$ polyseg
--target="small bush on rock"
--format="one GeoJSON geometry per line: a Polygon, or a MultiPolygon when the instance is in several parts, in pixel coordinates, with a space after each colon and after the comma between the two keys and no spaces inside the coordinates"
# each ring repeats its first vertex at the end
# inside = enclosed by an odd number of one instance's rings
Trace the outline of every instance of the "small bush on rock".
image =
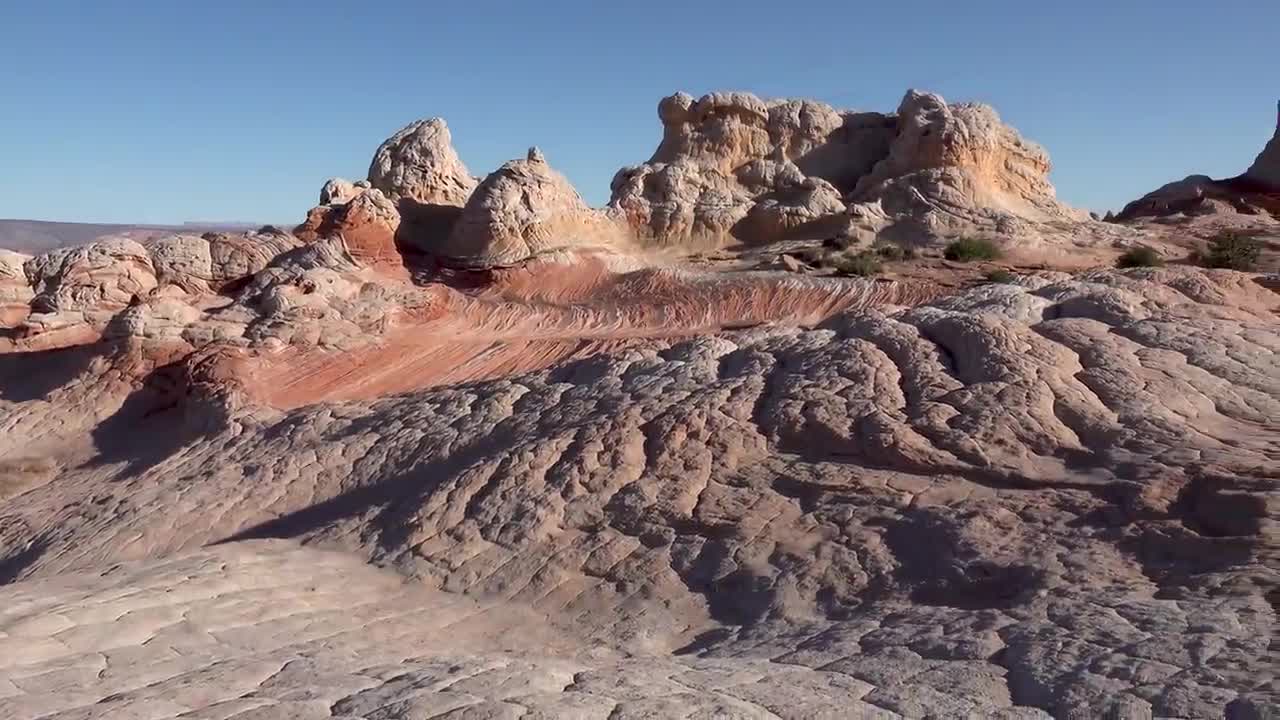
{"type": "Polygon", "coordinates": [[[1155,249],[1145,246],[1138,246],[1128,250],[1117,259],[1116,264],[1117,268],[1153,267],[1162,267],[1165,263],[1163,258],[1155,249]]]}
{"type": "Polygon", "coordinates": [[[891,262],[915,259],[917,255],[916,249],[896,244],[884,244],[875,248],[875,252],[883,259],[891,262]]]}
{"type": "Polygon", "coordinates": [[[830,262],[831,267],[840,274],[864,277],[878,275],[882,269],[880,259],[872,252],[864,251],[858,253],[833,257],[830,262]]]}
{"type": "Polygon", "coordinates": [[[986,273],[985,278],[988,282],[995,283],[1009,283],[1013,282],[1016,276],[1008,270],[1002,269],[995,269],[986,273]]]}
{"type": "Polygon", "coordinates": [[[1256,266],[1261,254],[1262,244],[1259,239],[1237,231],[1224,231],[1210,242],[1207,251],[1199,256],[1201,262],[1205,267],[1230,269],[1242,271],[1250,271],[1256,266]]]}
{"type": "Polygon", "coordinates": [[[991,260],[998,259],[1002,254],[998,246],[990,240],[978,238],[961,238],[947,245],[944,251],[944,258],[951,261],[968,262],[975,260],[991,260]]]}

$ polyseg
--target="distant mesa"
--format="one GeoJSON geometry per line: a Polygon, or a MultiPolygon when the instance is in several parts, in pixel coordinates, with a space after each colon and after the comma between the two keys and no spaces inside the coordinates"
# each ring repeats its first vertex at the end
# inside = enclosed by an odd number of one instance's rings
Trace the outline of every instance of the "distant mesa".
{"type": "Polygon", "coordinates": [[[31,254],[36,254],[58,248],[84,244],[112,237],[119,237],[142,241],[182,232],[199,234],[205,232],[243,232],[261,227],[263,223],[254,223],[219,221],[191,221],[175,225],[92,223],[50,221],[22,219],[0,219],[0,248],[31,254]]]}

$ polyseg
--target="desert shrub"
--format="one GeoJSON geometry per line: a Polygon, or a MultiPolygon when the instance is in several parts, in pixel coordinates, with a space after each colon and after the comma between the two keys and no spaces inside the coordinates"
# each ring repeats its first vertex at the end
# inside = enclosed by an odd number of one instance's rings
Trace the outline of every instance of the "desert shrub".
{"type": "Polygon", "coordinates": [[[882,269],[880,260],[874,253],[866,251],[853,254],[838,255],[830,259],[830,266],[841,274],[865,277],[872,276],[880,273],[882,269]]]}
{"type": "Polygon", "coordinates": [[[979,238],[960,238],[946,246],[944,250],[944,256],[947,260],[965,262],[976,260],[993,260],[999,258],[1002,254],[998,246],[990,240],[979,238]]]}
{"type": "Polygon", "coordinates": [[[1199,255],[1200,262],[1206,267],[1249,271],[1255,267],[1260,257],[1262,244],[1258,238],[1236,231],[1224,231],[1211,241],[1206,251],[1199,255]]]}
{"type": "Polygon", "coordinates": [[[1160,267],[1165,264],[1162,256],[1155,249],[1145,246],[1137,246],[1128,250],[1117,259],[1116,264],[1118,268],[1153,267],[1160,267]]]}
{"type": "Polygon", "coordinates": [[[806,248],[790,254],[800,261],[811,266],[820,266],[824,261],[829,252],[821,248],[806,248]]]}
{"type": "Polygon", "coordinates": [[[916,249],[896,244],[889,244],[878,245],[875,249],[876,254],[883,259],[891,262],[895,261],[910,260],[916,258],[917,254],[916,249]]]}
{"type": "Polygon", "coordinates": [[[1011,272],[1007,270],[998,268],[987,272],[984,277],[988,282],[995,283],[1008,283],[1013,282],[1016,276],[1011,272]]]}

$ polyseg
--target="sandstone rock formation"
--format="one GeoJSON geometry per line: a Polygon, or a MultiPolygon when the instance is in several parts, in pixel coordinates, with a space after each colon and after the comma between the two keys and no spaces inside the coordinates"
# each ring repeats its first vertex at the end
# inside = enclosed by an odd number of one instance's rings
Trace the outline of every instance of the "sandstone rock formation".
{"type": "Polygon", "coordinates": [[[377,150],[370,165],[368,179],[373,188],[380,190],[391,200],[397,202],[406,198],[421,204],[459,206],[464,205],[477,183],[458,156],[452,145],[452,138],[446,122],[441,117],[417,121],[405,127],[386,140],[377,150]]]}
{"type": "MultiPolygon", "coordinates": [[[[1276,510],[1278,297],[1242,273],[1170,269],[1029,276],[909,308],[859,309],[810,328],[772,326],[641,345],[524,374],[394,396],[277,410],[226,395],[222,422],[193,426],[172,379],[137,387],[106,380],[115,363],[91,363],[62,376],[57,403],[33,398],[8,384],[0,392],[1,447],[11,454],[41,427],[82,428],[80,397],[107,409],[105,421],[89,425],[91,456],[28,488],[0,512],[0,567],[15,584],[3,593],[0,709],[9,717],[226,711],[230,706],[305,717],[426,715],[447,711],[516,715],[531,707],[556,718],[592,706],[602,715],[677,716],[677,706],[729,717],[811,717],[861,711],[877,717],[1264,717],[1277,706],[1269,642],[1275,632],[1276,510]],[[278,537],[346,551],[416,580],[411,588],[343,557],[248,541],[278,537]]],[[[287,293],[282,286],[354,267],[331,240],[287,253],[245,292],[260,304],[302,309],[310,296],[351,297],[354,285],[287,293]]],[[[65,372],[30,360],[23,381],[65,372]]]]}
{"type": "Polygon", "coordinates": [[[680,262],[674,253],[627,253],[631,243],[767,242],[824,235],[1059,228],[1074,244],[1092,242],[1044,181],[1045,158],[984,109],[909,93],[898,115],[840,113],[821,104],[727,95],[668,98],[660,110],[668,131],[652,163],[619,174],[610,208],[591,210],[536,149],[492,173],[460,206],[434,204],[452,165],[444,125],[417,124],[387,143],[384,188],[330,180],[300,239],[278,231],[100,243],[28,258],[0,253],[0,305],[27,302],[31,315],[0,335],[0,718],[51,720],[130,718],[814,718],[1257,718],[1280,712],[1274,647],[1280,574],[1280,296],[1268,276],[1184,267],[1062,272],[1015,267],[1007,281],[981,282],[944,264],[873,280],[763,270],[747,258],[789,258],[787,247],[748,248],[680,262]],[[411,248],[484,272],[431,266],[391,278],[411,248]]]}
{"type": "Polygon", "coordinates": [[[621,170],[613,181],[611,204],[642,237],[658,243],[723,243],[734,239],[754,244],[797,237],[819,237],[841,232],[894,233],[923,242],[929,238],[975,229],[1016,235],[1037,222],[1086,220],[1086,216],[1057,202],[1047,178],[1050,163],[1043,150],[1023,140],[986,105],[949,105],[936,95],[910,91],[895,114],[841,112],[815,101],[764,101],[745,93],[714,93],[696,101],[682,93],[663,99],[658,110],[665,130],[662,143],[647,164],[621,170]]]}
{"type": "Polygon", "coordinates": [[[249,233],[209,233],[202,236],[209,244],[212,278],[215,287],[221,289],[230,283],[253,274],[263,269],[277,256],[300,245],[296,237],[277,228],[268,226],[249,233]]]}
{"type": "Polygon", "coordinates": [[[29,306],[33,293],[25,275],[24,265],[31,257],[12,251],[0,249],[0,328],[10,328],[19,324],[26,316],[29,311],[29,306]]]}
{"type": "Polygon", "coordinates": [[[320,191],[320,203],[293,232],[307,243],[334,234],[341,234],[357,260],[385,271],[402,272],[404,265],[402,254],[405,250],[438,256],[461,210],[477,184],[461,161],[452,145],[449,129],[441,118],[416,121],[397,132],[378,148],[370,165],[368,181],[351,182],[338,178],[328,180],[320,191]]]}
{"type": "Polygon", "coordinates": [[[1277,101],[1277,123],[1275,133],[1251,166],[1245,173],[1246,177],[1274,191],[1280,192],[1280,101],[1277,101]]]}
{"type": "Polygon", "coordinates": [[[1276,132],[1250,167],[1243,175],[1223,180],[1216,180],[1204,175],[1192,175],[1182,180],[1167,184],[1128,204],[1116,217],[1122,221],[1183,215],[1192,216],[1213,214],[1236,213],[1280,220],[1280,111],[1278,111],[1276,132]]]}
{"type": "Polygon", "coordinates": [[[322,187],[319,200],[319,205],[339,205],[348,203],[361,193],[369,189],[372,185],[367,181],[358,181],[354,183],[341,178],[331,178],[322,187]]]}
{"type": "Polygon", "coordinates": [[[341,235],[354,256],[361,262],[377,267],[399,267],[403,265],[397,238],[402,219],[395,205],[380,189],[368,189],[357,193],[344,202],[318,206],[310,211],[305,222],[295,229],[295,234],[305,242],[311,242],[334,235],[341,235]]]}
{"type": "Polygon", "coordinates": [[[623,236],[621,230],[607,214],[588,207],[567,179],[550,167],[538,148],[531,148],[526,159],[510,161],[486,178],[474,192],[453,227],[448,240],[436,251],[453,264],[482,267],[510,265],[548,251],[566,248],[598,246],[618,246],[623,236]]]}
{"type": "Polygon", "coordinates": [[[939,95],[909,91],[898,108],[896,132],[886,157],[860,178],[850,197],[854,217],[888,216],[886,227],[872,229],[938,235],[980,228],[1015,235],[1022,224],[1060,220],[1083,221],[1088,217],[1059,203],[1048,180],[1049,158],[1043,149],[1022,139],[1015,130],[1004,124],[992,108],[978,104],[948,105],[939,95]],[[872,212],[861,212],[858,205],[874,205],[872,212]]]}
{"type": "Polygon", "coordinates": [[[24,263],[24,271],[34,295],[30,303],[31,311],[25,323],[28,332],[37,333],[79,325],[103,327],[114,313],[126,307],[137,298],[149,294],[158,284],[154,265],[146,247],[132,240],[108,240],[78,247],[58,249],[32,258],[24,263]]]}

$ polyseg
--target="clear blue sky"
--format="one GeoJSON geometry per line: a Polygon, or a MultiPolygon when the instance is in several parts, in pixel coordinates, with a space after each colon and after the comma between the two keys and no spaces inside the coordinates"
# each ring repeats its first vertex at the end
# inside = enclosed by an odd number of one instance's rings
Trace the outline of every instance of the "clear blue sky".
{"type": "Polygon", "coordinates": [[[439,115],[449,120],[456,146],[473,173],[482,175],[536,143],[591,202],[603,203],[616,168],[648,159],[660,136],[655,103],[669,92],[740,89],[766,96],[813,97],[848,108],[892,110],[908,87],[931,89],[950,99],[989,101],[1027,137],[1047,146],[1054,160],[1053,178],[1062,199],[1092,209],[1115,208],[1160,184],[1196,171],[1224,177],[1243,171],[1273,132],[1280,65],[1280,3],[1269,0],[1013,2],[675,2],[329,1],[328,0],[0,1],[0,217],[135,222],[214,220],[300,221],[328,176],[363,177],[372,152],[383,138],[415,118],[439,115]]]}

